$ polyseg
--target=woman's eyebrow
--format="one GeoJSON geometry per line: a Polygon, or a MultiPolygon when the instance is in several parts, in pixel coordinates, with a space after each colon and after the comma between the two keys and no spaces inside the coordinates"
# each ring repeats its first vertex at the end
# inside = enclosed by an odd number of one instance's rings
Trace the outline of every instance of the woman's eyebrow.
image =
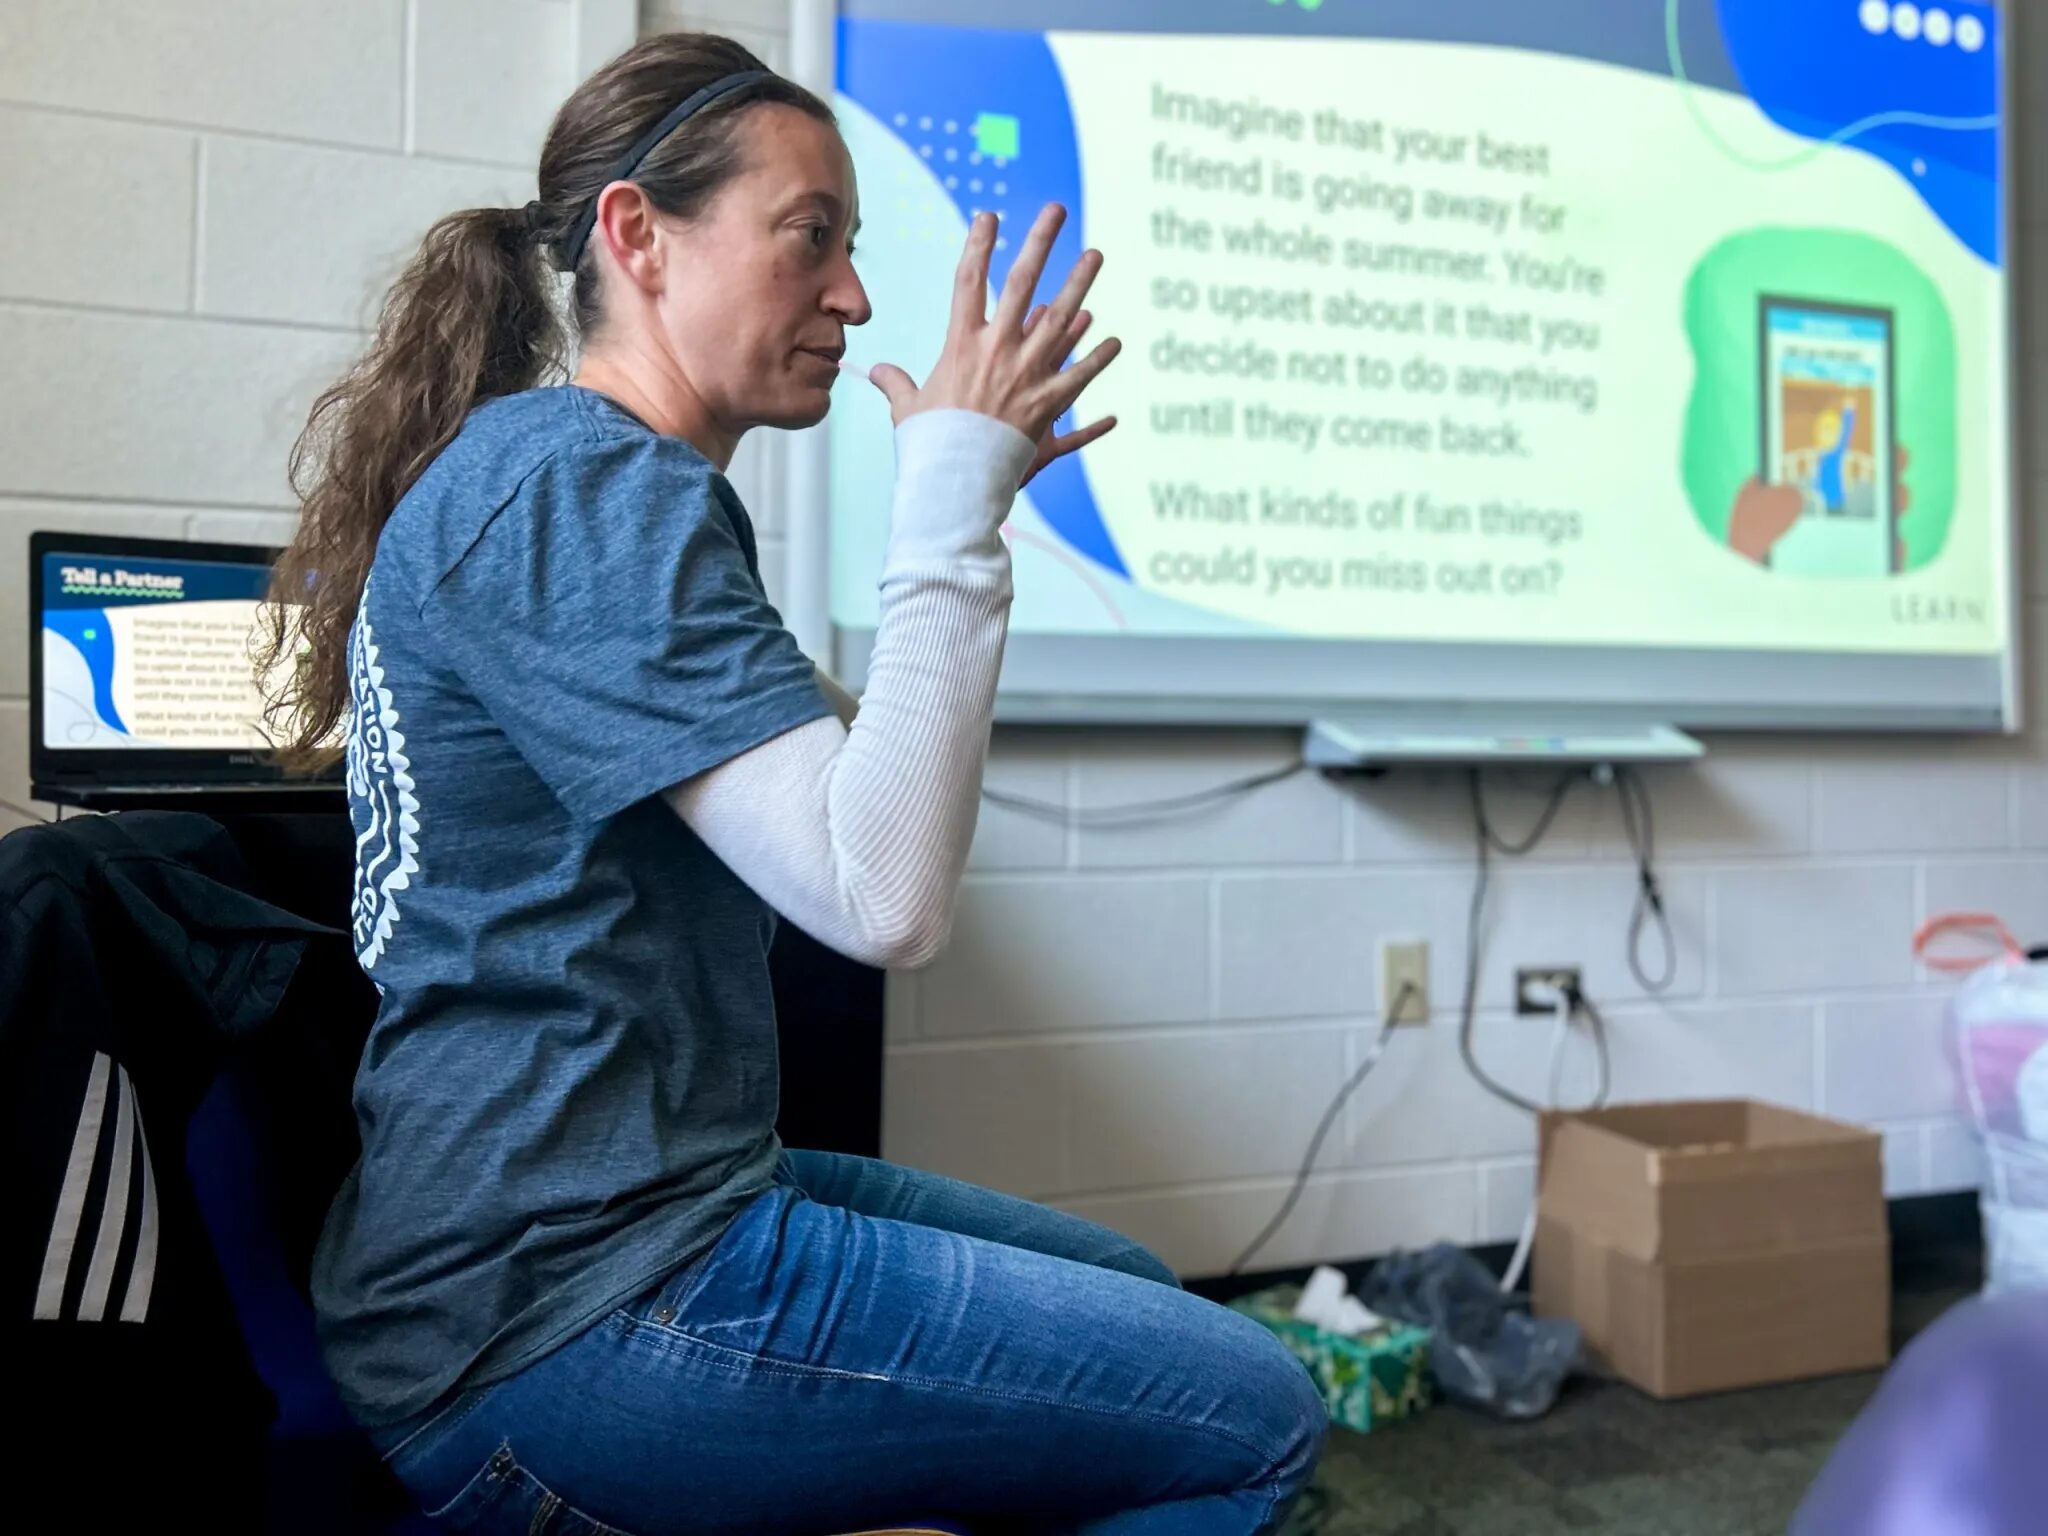
{"type": "MultiPolygon", "coordinates": [[[[792,211],[807,207],[814,208],[836,222],[845,216],[845,206],[836,194],[820,189],[800,193],[791,200],[790,207],[792,211]]],[[[856,215],[853,226],[858,229],[859,221],[856,215]]]]}

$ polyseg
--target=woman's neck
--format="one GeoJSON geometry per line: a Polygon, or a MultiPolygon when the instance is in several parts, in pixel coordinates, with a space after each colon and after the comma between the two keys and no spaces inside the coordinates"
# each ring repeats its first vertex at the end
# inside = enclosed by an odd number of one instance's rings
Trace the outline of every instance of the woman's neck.
{"type": "Polygon", "coordinates": [[[723,473],[729,466],[738,443],[739,434],[721,426],[678,370],[638,356],[624,357],[604,352],[584,355],[571,382],[607,396],[660,434],[682,438],[702,453],[723,473]]]}

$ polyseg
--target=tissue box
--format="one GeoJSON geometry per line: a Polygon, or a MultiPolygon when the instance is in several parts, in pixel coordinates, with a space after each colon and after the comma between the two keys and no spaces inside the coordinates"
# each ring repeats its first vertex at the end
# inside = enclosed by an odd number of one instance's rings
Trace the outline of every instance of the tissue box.
{"type": "Polygon", "coordinates": [[[1278,1287],[1233,1301],[1230,1306],[1269,1329],[1308,1369],[1323,1394],[1332,1422],[1361,1433],[1423,1411],[1434,1399],[1433,1378],[1429,1369],[1429,1331],[1399,1324],[1356,1337],[1335,1334],[1295,1318],[1292,1311],[1300,1293],[1295,1287],[1278,1287]]]}

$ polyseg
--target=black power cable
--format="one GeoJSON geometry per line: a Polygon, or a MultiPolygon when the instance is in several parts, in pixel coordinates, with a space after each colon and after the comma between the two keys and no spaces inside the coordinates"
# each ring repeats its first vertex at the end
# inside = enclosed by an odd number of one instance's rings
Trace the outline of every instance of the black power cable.
{"type": "MultiPolygon", "coordinates": [[[[1504,837],[1494,826],[1486,806],[1481,772],[1474,768],[1468,780],[1475,827],[1476,871],[1467,920],[1465,987],[1460,1010],[1459,1049],[1468,1072],[1492,1095],[1529,1114],[1540,1114],[1544,1107],[1500,1083],[1479,1064],[1474,1046],[1485,903],[1490,883],[1490,855],[1496,851],[1515,858],[1532,852],[1552,828],[1572,789],[1583,780],[1601,781],[1605,771],[1575,770],[1561,775],[1553,785],[1531,829],[1519,838],[1504,837]]],[[[1637,769],[1625,766],[1612,771],[1625,832],[1637,869],[1637,891],[1627,931],[1627,958],[1632,974],[1645,992],[1655,994],[1668,989],[1675,977],[1678,951],[1656,873],[1653,806],[1647,785],[1637,769]],[[1659,973],[1651,976],[1642,959],[1643,935],[1654,924],[1664,959],[1659,973]]],[[[1580,987],[1566,993],[1566,1006],[1586,1020],[1596,1042],[1600,1078],[1594,1106],[1605,1103],[1612,1080],[1605,1017],[1580,987]]]]}
{"type": "Polygon", "coordinates": [[[1327,1135],[1345,1104],[1378,1063],[1409,998],[1419,992],[1413,982],[1404,982],[1383,1016],[1379,1030],[1360,1065],[1333,1098],[1309,1143],[1308,1149],[1291,1187],[1280,1208],[1261,1231],[1233,1262],[1228,1271],[1229,1276],[1237,1276],[1281,1229],[1299,1201],[1327,1135]]]}
{"type": "MultiPolygon", "coordinates": [[[[1473,768],[1468,775],[1469,792],[1474,821],[1476,862],[1474,883],[1468,908],[1465,944],[1466,968],[1460,1012],[1458,1043],[1462,1061],[1473,1078],[1493,1096],[1533,1116],[1543,1113],[1543,1106],[1498,1082],[1479,1062],[1474,1045],[1478,992],[1483,950],[1482,931],[1491,875],[1491,854],[1495,849],[1515,858],[1531,852],[1548,833],[1574,785],[1590,775],[1582,769],[1564,774],[1555,782],[1532,829],[1520,839],[1505,839],[1494,830],[1486,809],[1481,770],[1473,768]]],[[[1603,1029],[1603,1074],[1606,1070],[1603,1029]]]]}
{"type": "Polygon", "coordinates": [[[1675,981],[1678,959],[1672,927],[1655,869],[1655,838],[1653,804],[1642,774],[1633,767],[1618,768],[1615,781],[1625,833],[1637,864],[1638,887],[1627,931],[1627,958],[1633,976],[1647,993],[1661,993],[1675,981]],[[1644,932],[1653,922],[1658,931],[1664,964],[1653,979],[1641,959],[1644,932]]]}

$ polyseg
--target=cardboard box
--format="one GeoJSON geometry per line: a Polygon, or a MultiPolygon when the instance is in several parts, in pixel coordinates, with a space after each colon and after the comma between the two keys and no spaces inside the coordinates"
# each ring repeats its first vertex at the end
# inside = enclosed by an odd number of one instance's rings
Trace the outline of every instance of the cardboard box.
{"type": "Polygon", "coordinates": [[[1362,1433],[1421,1412],[1434,1401],[1434,1379],[1429,1369],[1429,1331],[1397,1323],[1356,1338],[1330,1332],[1293,1316],[1300,1288],[1284,1285],[1233,1301],[1230,1306],[1270,1329],[1309,1371],[1322,1393],[1333,1423],[1362,1433]]]}
{"type": "Polygon", "coordinates": [[[1533,1303],[1538,1316],[1568,1317],[1579,1325],[1595,1361],[1659,1399],[1883,1366],[1889,1355],[1890,1274],[1880,1135],[1860,1128],[1746,1099],[1641,1104],[1542,1117],[1533,1303]]]}

